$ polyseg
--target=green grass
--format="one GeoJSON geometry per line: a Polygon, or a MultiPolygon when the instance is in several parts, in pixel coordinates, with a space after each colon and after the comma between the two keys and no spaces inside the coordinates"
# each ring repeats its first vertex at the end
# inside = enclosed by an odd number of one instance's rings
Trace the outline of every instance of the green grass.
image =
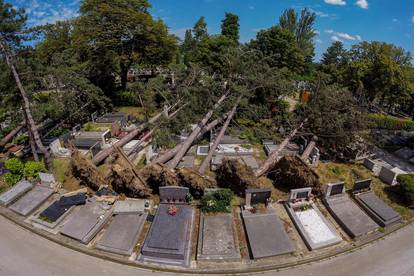
{"type": "Polygon", "coordinates": [[[89,122],[84,125],[83,125],[82,129],[83,131],[94,132],[105,131],[109,129],[111,129],[112,124],[96,123],[89,122]]]}
{"type": "Polygon", "coordinates": [[[58,182],[63,183],[65,180],[67,176],[67,173],[69,169],[70,165],[70,160],[66,159],[59,159],[57,158],[53,160],[54,172],[55,177],[58,182]]]}
{"type": "Polygon", "coordinates": [[[135,117],[136,117],[138,121],[144,121],[145,119],[145,115],[144,110],[142,107],[128,106],[117,106],[119,107],[115,107],[115,109],[117,112],[121,112],[130,114],[135,117]]]}

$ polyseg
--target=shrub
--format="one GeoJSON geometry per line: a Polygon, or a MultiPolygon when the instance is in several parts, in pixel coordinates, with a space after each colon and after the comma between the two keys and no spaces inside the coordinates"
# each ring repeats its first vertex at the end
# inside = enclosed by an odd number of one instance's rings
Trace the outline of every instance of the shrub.
{"type": "Polygon", "coordinates": [[[234,195],[232,191],[228,189],[219,189],[221,190],[204,195],[201,200],[201,210],[206,213],[231,212],[231,202],[234,195]]]}
{"type": "Polygon", "coordinates": [[[400,130],[413,131],[414,129],[414,121],[400,118],[388,115],[378,114],[370,114],[368,117],[375,123],[374,127],[381,129],[396,130],[400,130]]]}
{"type": "Polygon", "coordinates": [[[45,166],[43,162],[29,161],[25,164],[24,169],[24,176],[29,179],[37,178],[40,172],[46,172],[46,170],[45,166]]]}
{"type": "Polygon", "coordinates": [[[403,174],[397,176],[397,179],[400,184],[401,190],[404,197],[409,206],[414,206],[414,174],[403,174]]]}
{"type": "Polygon", "coordinates": [[[12,158],[5,161],[5,168],[11,173],[17,175],[23,175],[24,165],[18,158],[12,158]]]}
{"type": "Polygon", "coordinates": [[[3,177],[6,183],[11,186],[15,184],[19,181],[21,180],[22,176],[23,175],[14,174],[9,172],[5,174],[4,173],[3,177]]]}

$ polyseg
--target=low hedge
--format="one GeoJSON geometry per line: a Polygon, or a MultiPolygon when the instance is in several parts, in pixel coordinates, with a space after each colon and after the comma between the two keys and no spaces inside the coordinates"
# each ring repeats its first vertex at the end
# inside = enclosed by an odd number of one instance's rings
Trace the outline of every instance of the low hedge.
{"type": "Polygon", "coordinates": [[[367,117],[370,119],[374,122],[376,128],[382,129],[393,130],[399,130],[414,131],[414,121],[408,119],[404,119],[388,115],[378,114],[371,114],[367,117]]]}

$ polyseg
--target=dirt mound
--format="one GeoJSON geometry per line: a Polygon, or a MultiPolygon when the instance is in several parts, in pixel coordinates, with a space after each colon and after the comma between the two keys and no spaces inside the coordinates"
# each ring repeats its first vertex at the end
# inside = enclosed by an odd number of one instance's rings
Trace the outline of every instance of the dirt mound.
{"type": "Polygon", "coordinates": [[[177,172],[178,177],[180,186],[189,187],[190,191],[194,198],[198,199],[202,197],[206,188],[214,188],[218,186],[215,180],[207,176],[204,176],[193,170],[188,168],[180,168],[177,172]]]}
{"type": "Polygon", "coordinates": [[[88,159],[79,152],[75,150],[72,155],[70,166],[70,174],[75,178],[79,180],[81,185],[85,185],[95,191],[97,191],[101,185],[104,185],[105,183],[104,179],[99,172],[96,166],[88,159]]]}
{"type": "Polygon", "coordinates": [[[157,163],[155,164],[144,167],[141,171],[140,174],[143,179],[152,189],[156,193],[158,193],[158,188],[164,186],[179,186],[179,180],[174,170],[162,164],[157,163]]]}
{"type": "Polygon", "coordinates": [[[319,175],[304,162],[303,160],[296,156],[286,156],[281,159],[276,164],[272,170],[270,170],[274,172],[270,176],[276,178],[280,182],[288,186],[289,189],[301,188],[308,187],[312,187],[313,191],[316,195],[320,195],[322,191],[322,185],[319,179],[319,175]]]}
{"type": "Polygon", "coordinates": [[[216,172],[216,176],[217,182],[220,187],[226,188],[230,188],[232,191],[241,196],[244,195],[246,188],[258,188],[257,180],[252,169],[239,161],[235,159],[228,159],[224,158],[222,163],[219,167],[216,172]]]}

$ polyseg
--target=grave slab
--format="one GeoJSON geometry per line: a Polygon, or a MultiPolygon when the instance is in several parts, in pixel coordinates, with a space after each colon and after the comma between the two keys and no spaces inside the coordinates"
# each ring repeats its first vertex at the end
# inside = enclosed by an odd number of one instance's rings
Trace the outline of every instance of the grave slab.
{"type": "Polygon", "coordinates": [[[80,206],[68,217],[66,222],[62,225],[61,232],[64,235],[68,236],[85,244],[89,243],[102,228],[105,224],[110,218],[113,210],[105,210],[101,205],[101,203],[99,203],[94,200],[88,200],[85,205],[80,206]]]}
{"type": "Polygon", "coordinates": [[[39,173],[39,177],[42,184],[42,185],[47,186],[53,188],[55,186],[56,182],[55,178],[54,178],[53,174],[41,173],[39,173]]]}
{"type": "Polygon", "coordinates": [[[127,199],[129,200],[119,201],[115,202],[114,207],[114,214],[129,213],[131,213],[144,212],[146,208],[147,201],[149,206],[149,201],[144,199],[127,199]]]}
{"type": "Polygon", "coordinates": [[[184,205],[178,205],[178,211],[174,216],[169,214],[168,210],[171,205],[167,204],[160,204],[148,234],[141,250],[141,254],[137,259],[141,261],[145,261],[168,264],[170,265],[189,266],[190,264],[191,250],[191,239],[194,221],[194,210],[190,206],[184,205]]]}
{"type": "Polygon", "coordinates": [[[248,240],[250,251],[253,259],[256,259],[286,254],[296,251],[284,228],[283,224],[277,215],[276,211],[268,208],[267,213],[260,214],[258,213],[252,213],[246,209],[242,213],[243,220],[248,240]]]}
{"type": "Polygon", "coordinates": [[[7,191],[0,195],[0,204],[6,206],[10,205],[12,203],[28,191],[33,188],[33,184],[25,180],[21,181],[20,181],[15,185],[7,191]]]}
{"type": "Polygon", "coordinates": [[[205,215],[201,214],[198,244],[197,260],[213,260],[217,261],[224,260],[238,260],[241,258],[239,249],[237,236],[235,232],[233,218],[232,214],[205,215]]]}
{"type": "Polygon", "coordinates": [[[54,192],[51,188],[39,185],[36,185],[31,191],[26,194],[13,204],[10,207],[10,209],[19,214],[23,216],[27,216],[29,214],[45,202],[54,192]]]}
{"type": "Polygon", "coordinates": [[[141,212],[135,213],[126,213],[118,214],[114,215],[113,219],[104,233],[101,239],[97,243],[96,248],[113,253],[124,255],[131,255],[141,232],[144,224],[147,217],[147,213],[141,212]]]}

